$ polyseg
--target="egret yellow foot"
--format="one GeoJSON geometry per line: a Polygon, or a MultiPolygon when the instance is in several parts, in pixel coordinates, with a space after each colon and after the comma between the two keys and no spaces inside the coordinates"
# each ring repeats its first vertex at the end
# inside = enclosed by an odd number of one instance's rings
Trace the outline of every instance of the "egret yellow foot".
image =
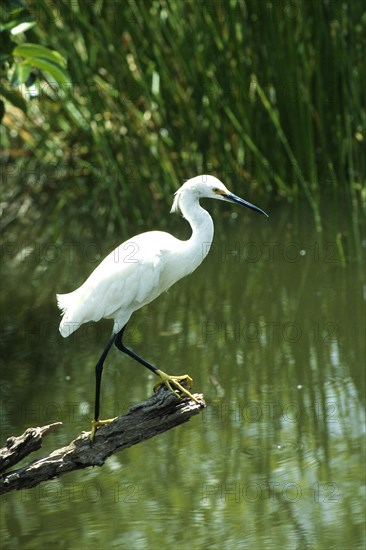
{"type": "Polygon", "coordinates": [[[97,429],[114,421],[116,419],[114,418],[110,419],[102,420],[97,420],[93,419],[91,422],[92,426],[92,428],[90,436],[90,440],[93,441],[97,429]]]}
{"type": "Polygon", "coordinates": [[[154,385],[154,391],[156,391],[158,387],[164,385],[173,393],[180,399],[182,393],[197,403],[198,401],[186,388],[181,385],[180,381],[186,381],[189,388],[193,387],[192,386],[192,379],[189,375],[173,376],[167,374],[157,369],[156,374],[163,380],[154,385]]]}

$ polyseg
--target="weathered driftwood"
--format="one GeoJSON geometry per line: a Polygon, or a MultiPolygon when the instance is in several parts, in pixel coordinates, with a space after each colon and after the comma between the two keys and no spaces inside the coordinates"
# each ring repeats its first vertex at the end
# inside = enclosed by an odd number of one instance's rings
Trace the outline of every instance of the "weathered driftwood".
{"type": "MultiPolygon", "coordinates": [[[[93,444],[90,441],[90,432],[84,432],[68,445],[58,449],[41,458],[36,460],[21,468],[4,473],[0,477],[0,493],[4,494],[14,490],[34,487],[40,483],[62,475],[68,472],[92,466],[102,466],[107,458],[115,452],[123,450],[131,446],[155,436],[187,421],[193,416],[199,413],[205,406],[202,394],[193,394],[200,401],[197,403],[187,397],[177,398],[169,391],[161,389],[146,401],[132,407],[125,415],[118,417],[111,423],[97,430],[93,444]]],[[[4,448],[0,450],[0,471],[7,469],[41,446],[43,437],[58,428],[63,423],[56,423],[48,426],[27,429],[23,436],[9,438],[4,448]]]]}
{"type": "Polygon", "coordinates": [[[3,472],[18,463],[24,458],[33,452],[41,448],[43,436],[56,430],[62,423],[58,422],[46,426],[34,428],[28,428],[20,437],[10,437],[7,439],[6,446],[0,449],[0,472],[3,472]]]}

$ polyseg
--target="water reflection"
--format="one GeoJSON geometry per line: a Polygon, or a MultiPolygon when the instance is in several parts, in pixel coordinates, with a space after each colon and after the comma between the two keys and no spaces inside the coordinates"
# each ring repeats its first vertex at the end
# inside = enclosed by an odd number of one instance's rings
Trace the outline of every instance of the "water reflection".
{"type": "MultiPolygon", "coordinates": [[[[228,220],[216,234],[212,251],[198,271],[134,316],[126,339],[136,351],[172,374],[189,372],[194,377],[194,390],[204,392],[208,408],[190,423],[111,458],[102,469],[77,472],[30,490],[8,495],[2,505],[2,539],[7,548],[34,548],[51,544],[64,548],[91,544],[111,548],[205,547],[220,548],[359,548],[362,544],[364,470],[362,464],[362,441],[365,423],[362,363],[364,359],[362,279],[361,268],[347,252],[345,267],[337,242],[312,232],[304,212],[298,224],[288,224],[289,214],[282,210],[281,217],[274,211],[268,224],[248,216],[228,220]]],[[[21,433],[25,427],[61,420],[65,423],[63,431],[51,437],[40,454],[67,441],[89,425],[93,403],[95,361],[111,330],[109,321],[84,327],[65,341],[57,333],[58,315],[54,299],[55,292],[72,290],[96,266],[90,242],[71,255],[38,258],[36,270],[31,257],[17,263],[7,262],[3,270],[7,291],[2,297],[4,316],[2,347],[6,362],[2,383],[2,437],[21,433]]],[[[149,396],[154,381],[148,371],[114,351],[108,358],[102,392],[103,416],[115,415],[149,396]]],[[[102,255],[115,245],[93,244],[102,255]]]]}

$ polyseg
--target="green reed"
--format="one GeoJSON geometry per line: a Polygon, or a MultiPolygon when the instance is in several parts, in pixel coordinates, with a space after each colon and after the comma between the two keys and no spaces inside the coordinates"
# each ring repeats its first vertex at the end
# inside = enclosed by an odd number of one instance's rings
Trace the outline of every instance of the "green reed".
{"type": "MultiPolygon", "coordinates": [[[[172,193],[187,177],[206,172],[215,174],[238,193],[265,205],[265,195],[291,201],[304,199],[310,204],[316,226],[320,230],[322,223],[321,211],[323,197],[331,194],[342,199],[347,209],[354,212],[354,231],[357,232],[363,182],[365,178],[365,90],[361,83],[366,81],[364,60],[366,13],[364,3],[320,0],[277,1],[247,0],[204,1],[177,0],[125,1],[101,0],[94,2],[59,0],[30,0],[25,3],[38,23],[27,34],[31,39],[58,51],[67,58],[72,82],[61,89],[55,85],[32,101],[28,116],[18,129],[16,144],[25,146],[28,153],[18,174],[39,171],[35,193],[36,178],[23,177],[22,183],[35,201],[41,203],[38,191],[45,193],[57,234],[69,217],[100,214],[101,226],[126,228],[129,223],[140,224],[143,217],[159,218],[159,202],[170,202],[172,193]]],[[[7,136],[8,144],[13,147],[14,138],[7,136]]]]}

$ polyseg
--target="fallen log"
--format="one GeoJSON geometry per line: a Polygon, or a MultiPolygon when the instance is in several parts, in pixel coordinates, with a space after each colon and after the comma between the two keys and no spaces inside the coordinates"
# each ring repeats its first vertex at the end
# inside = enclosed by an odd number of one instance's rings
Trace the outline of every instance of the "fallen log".
{"type": "MultiPolygon", "coordinates": [[[[66,446],[59,448],[21,468],[3,473],[0,477],[0,495],[16,490],[34,487],[42,482],[58,477],[68,472],[92,466],[102,466],[108,457],[118,451],[122,451],[134,445],[171,429],[187,421],[193,416],[199,413],[205,406],[203,394],[194,394],[198,404],[188,397],[177,398],[169,391],[162,388],[147,400],[130,408],[126,414],[116,418],[110,423],[97,430],[93,443],[90,442],[90,432],[84,432],[66,446]]],[[[11,467],[42,446],[43,437],[60,428],[63,424],[58,422],[50,425],[36,428],[28,428],[22,436],[9,438],[4,448],[0,449],[0,472],[11,467]]]]}

